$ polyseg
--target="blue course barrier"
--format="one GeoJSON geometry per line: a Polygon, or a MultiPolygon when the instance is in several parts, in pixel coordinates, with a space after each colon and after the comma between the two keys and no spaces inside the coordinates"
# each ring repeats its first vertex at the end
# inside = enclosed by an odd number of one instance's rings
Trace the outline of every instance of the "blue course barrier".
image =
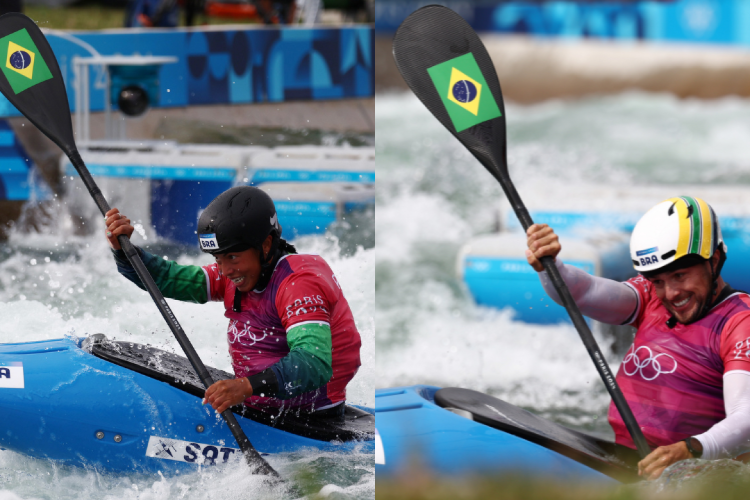
{"type": "MultiPolygon", "coordinates": [[[[746,0],[576,1],[482,1],[438,0],[431,2],[448,6],[464,17],[475,30],[514,34],[526,34],[543,37],[588,38],[730,44],[744,46],[750,45],[750,3],[746,0]]],[[[395,31],[405,17],[426,3],[421,1],[380,0],[376,2],[375,31],[386,33],[395,31]]]]}
{"type": "MultiPolygon", "coordinates": [[[[72,109],[75,105],[73,87],[74,75],[72,62],[74,57],[91,57],[93,49],[101,55],[133,55],[176,56],[179,62],[161,66],[158,77],[158,102],[152,104],[156,107],[179,107],[191,105],[209,105],[353,98],[372,96],[374,91],[373,72],[373,30],[369,25],[332,28],[256,28],[252,29],[218,28],[155,30],[135,29],[92,32],[47,32],[47,37],[59,63],[68,88],[68,97],[72,109]]],[[[92,111],[104,110],[104,75],[101,66],[92,68],[90,95],[92,111]]],[[[19,112],[0,96],[0,116],[17,116],[19,112]]]]}
{"type": "MultiPolygon", "coordinates": [[[[570,321],[564,308],[551,300],[542,287],[536,272],[528,264],[523,254],[524,245],[518,246],[511,240],[503,240],[506,252],[498,252],[476,249],[460,256],[463,281],[478,304],[498,308],[509,307],[515,311],[514,318],[523,322],[546,324],[570,321]]],[[[563,249],[570,247],[594,232],[618,231],[624,238],[602,246],[596,250],[598,270],[592,260],[592,255],[573,257],[561,255],[562,260],[591,274],[595,274],[618,281],[623,281],[634,275],[629,253],[629,236],[642,214],[637,212],[611,213],[602,212],[594,213],[555,211],[532,211],[531,216],[536,223],[549,224],[559,234],[563,249]]],[[[750,218],[742,216],[724,216],[719,218],[723,238],[727,247],[727,260],[722,271],[723,279],[736,289],[750,292],[750,268],[746,264],[750,258],[750,218]]],[[[512,212],[508,212],[505,223],[511,234],[522,234],[519,222],[512,212]]],[[[469,242],[469,247],[476,248],[479,237],[469,242]]]]}
{"type": "Polygon", "coordinates": [[[0,200],[7,200],[22,201],[32,199],[47,199],[50,195],[49,190],[43,182],[34,164],[6,121],[0,119],[0,200]]]}

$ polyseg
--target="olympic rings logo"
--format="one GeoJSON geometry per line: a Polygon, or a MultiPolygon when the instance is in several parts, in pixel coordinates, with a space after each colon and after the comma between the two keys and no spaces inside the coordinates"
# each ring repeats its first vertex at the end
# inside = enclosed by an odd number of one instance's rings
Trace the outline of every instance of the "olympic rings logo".
{"type": "Polygon", "coordinates": [[[634,350],[634,343],[629,350],[623,361],[623,369],[626,375],[632,376],[639,372],[644,380],[650,381],[655,379],[661,374],[670,374],[676,371],[677,367],[677,362],[671,355],[664,353],[660,353],[655,356],[650,348],[646,346],[642,346],[634,350]],[[644,359],[640,357],[648,354],[644,359]]]}
{"type": "Polygon", "coordinates": [[[239,343],[244,346],[249,347],[266,338],[267,335],[264,331],[262,337],[259,337],[253,332],[248,324],[244,324],[241,329],[238,328],[239,320],[231,320],[228,330],[229,343],[232,344],[239,343]],[[243,337],[247,338],[249,341],[243,341],[243,337]]]}

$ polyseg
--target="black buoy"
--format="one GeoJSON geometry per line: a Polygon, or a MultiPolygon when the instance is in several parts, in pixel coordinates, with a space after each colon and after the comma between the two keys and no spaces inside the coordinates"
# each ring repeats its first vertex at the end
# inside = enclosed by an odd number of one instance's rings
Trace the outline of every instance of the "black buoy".
{"type": "Polygon", "coordinates": [[[118,106],[122,113],[128,116],[134,117],[142,115],[149,108],[149,100],[147,92],[142,88],[136,85],[130,85],[123,88],[120,92],[118,98],[118,106]]]}

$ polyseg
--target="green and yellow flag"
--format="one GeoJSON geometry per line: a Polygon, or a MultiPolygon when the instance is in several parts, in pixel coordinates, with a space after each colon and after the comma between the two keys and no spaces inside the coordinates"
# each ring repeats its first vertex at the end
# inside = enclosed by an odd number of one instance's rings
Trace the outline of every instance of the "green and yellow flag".
{"type": "Polygon", "coordinates": [[[501,113],[473,55],[469,53],[428,68],[427,70],[445,106],[457,133],[485,121],[502,116],[501,113]]]}
{"type": "Polygon", "coordinates": [[[26,29],[22,29],[0,39],[0,66],[12,89],[17,94],[37,84],[52,78],[52,74],[26,29]]]}

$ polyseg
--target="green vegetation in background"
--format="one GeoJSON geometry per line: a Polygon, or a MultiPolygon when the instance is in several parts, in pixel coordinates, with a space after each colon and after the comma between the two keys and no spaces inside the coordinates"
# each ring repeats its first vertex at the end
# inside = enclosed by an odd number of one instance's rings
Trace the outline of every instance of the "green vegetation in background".
{"type": "Polygon", "coordinates": [[[40,28],[87,30],[123,27],[125,16],[125,9],[121,7],[114,7],[97,4],[82,3],[63,8],[54,8],[36,5],[24,5],[24,14],[36,22],[40,28]]]}
{"type": "MultiPolygon", "coordinates": [[[[125,7],[105,5],[98,2],[84,1],[67,7],[57,8],[35,5],[24,5],[24,13],[38,24],[41,28],[75,30],[90,30],[120,28],[124,28],[125,12],[125,7]]],[[[198,24],[206,23],[210,25],[219,24],[255,24],[255,20],[208,17],[198,15],[198,24]]],[[[185,21],[184,11],[180,11],[180,26],[184,25],[185,21]]]]}
{"type": "Polygon", "coordinates": [[[391,481],[379,479],[376,486],[376,500],[475,500],[486,499],[509,500],[661,500],[745,500],[749,497],[750,485],[750,466],[734,460],[721,460],[709,461],[696,459],[679,462],[668,468],[658,480],[625,485],[588,483],[573,480],[565,481],[539,477],[525,477],[519,474],[505,474],[492,477],[484,476],[465,477],[453,480],[444,480],[424,472],[413,471],[391,481]]]}

